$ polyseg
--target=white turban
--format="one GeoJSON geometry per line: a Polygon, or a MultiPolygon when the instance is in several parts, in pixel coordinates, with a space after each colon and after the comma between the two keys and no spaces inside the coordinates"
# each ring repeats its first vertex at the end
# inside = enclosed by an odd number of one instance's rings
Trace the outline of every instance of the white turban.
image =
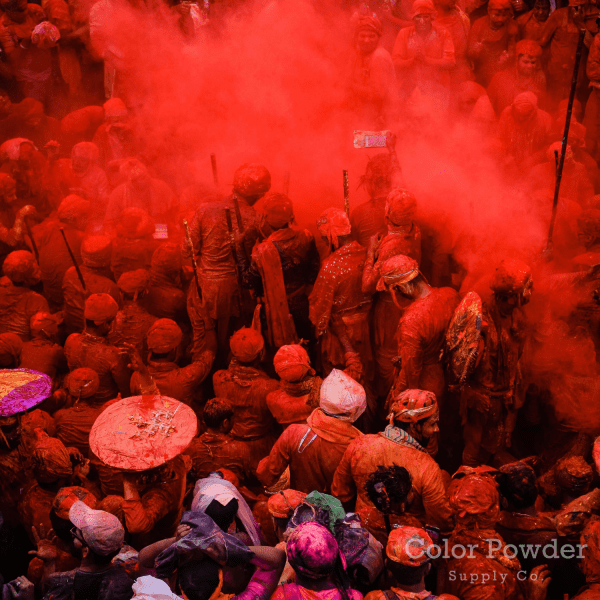
{"type": "Polygon", "coordinates": [[[132,589],[134,593],[132,600],[182,600],[181,597],[173,593],[167,583],[161,580],[151,576],[141,576],[132,585],[132,589]]]}
{"type": "Polygon", "coordinates": [[[366,394],[364,388],[358,383],[344,372],[336,369],[333,369],[329,376],[323,381],[320,391],[320,407],[324,412],[341,420],[352,422],[356,421],[366,410],[366,394]]]}

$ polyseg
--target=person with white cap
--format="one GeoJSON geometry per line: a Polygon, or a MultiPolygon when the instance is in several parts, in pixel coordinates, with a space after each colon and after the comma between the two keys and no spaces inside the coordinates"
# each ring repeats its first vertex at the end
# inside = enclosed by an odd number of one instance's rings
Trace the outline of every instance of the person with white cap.
{"type": "Polygon", "coordinates": [[[314,490],[330,494],[331,483],[336,467],[349,444],[363,434],[352,425],[364,412],[367,405],[366,394],[364,388],[344,372],[334,369],[322,384],[320,392],[320,406],[310,414],[305,424],[292,424],[282,434],[267,457],[262,460],[258,466],[257,475],[262,484],[269,486],[275,484],[288,465],[290,469],[290,487],[301,492],[309,493],[314,490]]]}
{"type": "Polygon", "coordinates": [[[44,561],[44,580],[46,592],[45,598],[70,597],[74,600],[129,600],[132,595],[132,580],[123,567],[111,564],[113,560],[120,552],[124,542],[125,530],[116,516],[104,511],[92,509],[80,500],[74,502],[69,511],[69,519],[74,526],[71,532],[73,539],[73,552],[81,556],[81,566],[73,571],[54,573],[54,559],[47,544],[38,543],[38,550],[31,552],[44,561]]]}

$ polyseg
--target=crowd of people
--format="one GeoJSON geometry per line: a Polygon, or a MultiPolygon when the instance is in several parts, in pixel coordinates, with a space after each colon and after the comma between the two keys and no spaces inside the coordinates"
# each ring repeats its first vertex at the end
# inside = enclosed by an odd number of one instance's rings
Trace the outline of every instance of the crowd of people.
{"type": "MultiPolygon", "coordinates": [[[[356,145],[375,145],[360,182],[368,199],[360,204],[332,200],[324,211],[289,192],[289,180],[276,192],[268,166],[249,161],[236,168],[231,186],[219,185],[215,155],[210,184],[192,168],[190,131],[180,128],[163,152],[144,110],[154,97],[132,62],[144,44],[124,45],[123,29],[155,13],[184,48],[204,39],[227,46],[227,21],[289,10],[284,3],[99,1],[89,4],[68,0],[0,0],[0,590],[2,600],[215,600],[235,596],[245,600],[427,600],[443,595],[448,600],[594,600],[600,597],[600,387],[597,353],[600,348],[600,63],[599,7],[588,0],[434,0],[343,2],[334,12],[348,43],[338,113],[355,129],[356,145]],[[498,256],[473,232],[479,206],[459,215],[451,202],[436,211],[407,183],[414,180],[397,152],[398,141],[433,139],[443,123],[460,153],[463,144],[493,168],[551,234],[534,252],[530,239],[498,256]],[[302,228],[297,214],[312,215],[302,228]]],[[[330,10],[316,2],[315,15],[330,10]]]]}

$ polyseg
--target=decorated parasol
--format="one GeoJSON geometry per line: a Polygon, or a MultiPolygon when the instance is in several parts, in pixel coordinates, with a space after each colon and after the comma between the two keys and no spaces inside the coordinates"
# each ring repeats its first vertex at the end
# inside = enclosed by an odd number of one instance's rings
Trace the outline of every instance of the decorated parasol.
{"type": "Polygon", "coordinates": [[[40,403],[51,395],[52,381],[48,375],[31,369],[0,369],[0,417],[8,417],[25,412],[40,403]]]}
{"type": "Polygon", "coordinates": [[[170,397],[158,395],[145,395],[126,398],[106,408],[96,420],[90,433],[90,448],[99,459],[108,466],[128,471],[144,471],[160,466],[180,454],[191,442],[197,431],[197,420],[194,412],[190,407],[170,397]]]}

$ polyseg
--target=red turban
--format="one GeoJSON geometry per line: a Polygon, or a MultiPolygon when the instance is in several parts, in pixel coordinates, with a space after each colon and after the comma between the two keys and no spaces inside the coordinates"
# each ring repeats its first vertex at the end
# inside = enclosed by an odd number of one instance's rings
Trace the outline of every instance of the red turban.
{"type": "Polygon", "coordinates": [[[517,56],[526,55],[536,58],[540,58],[542,55],[542,48],[538,43],[533,40],[529,39],[524,39],[517,42],[516,47],[516,52],[517,56]]]}
{"type": "Polygon", "coordinates": [[[245,197],[261,196],[267,193],[271,186],[271,177],[269,172],[263,165],[252,163],[247,163],[238,168],[234,173],[233,184],[233,191],[245,197]]]}
{"type": "Polygon", "coordinates": [[[88,132],[93,133],[99,126],[102,122],[104,117],[104,112],[102,107],[94,106],[87,106],[73,111],[65,116],[61,121],[61,130],[63,134],[76,137],[80,139],[88,132]]]}
{"type": "Polygon", "coordinates": [[[36,438],[32,458],[33,470],[36,480],[41,483],[53,483],[57,480],[71,476],[73,471],[69,453],[63,443],[59,440],[51,437],[38,427],[35,431],[36,438]]]}
{"type": "Polygon", "coordinates": [[[243,328],[235,332],[230,339],[230,348],[233,356],[243,363],[250,363],[258,356],[264,347],[264,340],[261,334],[256,330],[249,328],[243,328]]]}
{"type": "Polygon", "coordinates": [[[99,159],[99,150],[96,144],[90,142],[84,141],[74,145],[71,152],[71,157],[73,158],[77,157],[86,159],[93,162],[97,162],[99,159]]]}
{"type": "Polygon", "coordinates": [[[72,221],[82,216],[91,214],[92,207],[90,202],[75,194],[70,194],[64,198],[61,202],[57,212],[59,220],[63,222],[67,222],[72,221]]]}
{"type": "Polygon", "coordinates": [[[112,252],[112,241],[107,235],[92,235],[85,238],[81,245],[81,256],[83,264],[88,267],[95,268],[100,268],[109,266],[112,252]]]}
{"type": "Polygon", "coordinates": [[[151,261],[151,269],[157,273],[172,274],[178,274],[181,270],[182,266],[182,262],[180,246],[178,244],[170,243],[165,243],[158,247],[153,253],[151,261]]]}
{"type": "Polygon", "coordinates": [[[264,196],[263,205],[263,209],[267,223],[273,227],[278,228],[282,228],[292,221],[294,217],[293,212],[293,206],[291,200],[283,194],[272,192],[264,196]]]}
{"type": "Polygon", "coordinates": [[[419,567],[431,559],[427,552],[433,549],[433,542],[428,534],[424,529],[407,526],[401,526],[392,530],[387,541],[386,554],[391,561],[410,567],[419,567]]]}
{"type": "Polygon", "coordinates": [[[391,404],[389,417],[390,422],[399,421],[409,423],[414,423],[427,418],[435,414],[438,410],[438,406],[435,394],[429,391],[413,389],[402,391],[398,396],[391,404]]]}
{"type": "Polygon", "coordinates": [[[143,292],[147,289],[149,277],[148,271],[144,269],[138,269],[136,270],[123,273],[118,280],[118,286],[122,293],[132,296],[135,296],[143,292]]]}
{"type": "Polygon", "coordinates": [[[274,360],[274,369],[282,380],[290,382],[294,382],[302,380],[308,372],[312,370],[310,364],[310,359],[305,349],[300,345],[285,345],[280,348],[275,355],[274,360]]]}
{"type": "Polygon", "coordinates": [[[48,47],[54,46],[61,36],[57,27],[48,21],[43,21],[33,28],[31,36],[31,42],[36,45],[43,41],[48,47]]]}
{"type": "Polygon", "coordinates": [[[118,311],[118,305],[111,295],[104,293],[97,294],[93,294],[87,298],[85,302],[84,315],[86,320],[91,320],[97,325],[113,320],[115,318],[118,311]]]}
{"type": "Polygon", "coordinates": [[[95,509],[97,505],[97,498],[90,492],[84,488],[76,486],[71,486],[69,487],[64,487],[59,490],[52,504],[54,511],[58,517],[65,520],[69,520],[69,511],[74,502],[78,501],[82,502],[92,509],[95,509]]]}
{"type": "Polygon", "coordinates": [[[277,518],[287,519],[291,517],[295,509],[305,501],[306,493],[290,489],[286,489],[270,496],[268,502],[268,510],[271,515],[277,518]]]}
{"type": "Polygon", "coordinates": [[[32,316],[30,323],[31,335],[36,335],[41,332],[46,333],[49,337],[58,334],[59,326],[61,322],[59,316],[44,312],[39,312],[32,316]]]}
{"type": "Polygon", "coordinates": [[[183,336],[182,331],[174,320],[163,318],[156,321],[147,332],[147,345],[150,350],[159,354],[166,353],[179,346],[183,336]]]}
{"type": "Polygon", "coordinates": [[[117,227],[117,232],[118,236],[130,239],[140,239],[148,236],[154,233],[155,227],[151,218],[145,210],[135,207],[127,207],[122,212],[117,227]]]}
{"type": "Polygon", "coordinates": [[[376,17],[368,15],[364,16],[361,16],[358,21],[356,27],[356,31],[357,33],[361,31],[366,30],[374,32],[380,37],[383,35],[383,27],[381,21],[376,17]]]}
{"type": "Polygon", "coordinates": [[[408,224],[413,220],[417,205],[415,196],[411,192],[399,188],[395,188],[387,196],[385,211],[385,215],[391,224],[397,226],[408,224]]]}
{"type": "Polygon", "coordinates": [[[512,10],[512,4],[511,0],[489,0],[488,6],[488,10],[508,10],[508,9],[512,10]]]}
{"type": "Polygon", "coordinates": [[[10,252],[6,258],[3,265],[4,275],[14,283],[24,283],[29,285],[33,285],[39,281],[41,273],[38,265],[33,254],[27,251],[21,250],[10,252]]]}
{"type": "Polygon", "coordinates": [[[419,266],[416,260],[410,257],[403,255],[396,255],[384,262],[380,269],[381,276],[377,286],[377,291],[385,291],[391,286],[407,283],[416,278],[419,274],[419,266]]]}
{"type": "Polygon", "coordinates": [[[72,371],[68,376],[68,390],[72,397],[79,398],[88,398],[95,395],[99,387],[99,376],[93,369],[87,368],[80,368],[72,371]]]}
{"type": "Polygon", "coordinates": [[[124,118],[128,117],[128,111],[124,103],[121,99],[117,98],[111,98],[105,102],[103,106],[104,110],[104,115],[105,119],[114,118],[124,118]]]}
{"type": "Polygon", "coordinates": [[[523,292],[532,286],[532,278],[531,271],[527,265],[521,261],[516,259],[503,260],[495,272],[490,287],[493,292],[500,293],[523,292]]]}
{"type": "Polygon", "coordinates": [[[337,248],[339,244],[338,237],[343,236],[348,236],[351,232],[351,226],[350,221],[345,211],[335,208],[329,208],[323,212],[317,221],[316,225],[318,230],[321,235],[327,238],[330,244],[337,248]]]}
{"type": "Polygon", "coordinates": [[[537,108],[538,99],[536,95],[532,92],[527,91],[519,94],[514,98],[512,105],[516,107],[522,107],[529,106],[533,108],[537,108]]]}
{"type": "Polygon", "coordinates": [[[460,520],[473,516],[481,529],[493,529],[498,519],[500,509],[498,491],[494,481],[488,477],[483,477],[479,475],[467,475],[455,485],[449,499],[451,507],[460,520]]]}
{"type": "Polygon", "coordinates": [[[425,14],[432,15],[432,16],[438,14],[432,1],[433,0],[415,0],[412,7],[411,16],[412,19],[419,15],[425,14]]]}

